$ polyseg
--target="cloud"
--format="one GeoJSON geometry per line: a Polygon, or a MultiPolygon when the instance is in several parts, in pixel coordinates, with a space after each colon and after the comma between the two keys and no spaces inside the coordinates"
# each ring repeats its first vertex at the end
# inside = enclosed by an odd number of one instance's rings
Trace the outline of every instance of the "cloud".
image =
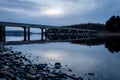
{"type": "Polygon", "coordinates": [[[19,8],[13,7],[15,8],[11,7],[1,7],[0,10],[11,12],[15,13],[16,14],[29,16],[36,17],[46,16],[47,17],[52,17],[50,18],[65,16],[63,17],[77,14],[81,15],[93,10],[96,8],[96,4],[94,0],[88,1],[90,0],[75,0],[78,2],[76,2],[72,0],[68,1],[69,0],[54,0],[46,1],[46,2],[43,0],[20,0],[18,1],[24,3],[28,3],[35,4],[30,6],[34,7],[34,9],[29,9],[25,7],[23,8],[19,8]],[[58,13],[60,14],[55,16],[54,14],[52,15],[51,15],[52,13],[58,14],[58,13]],[[88,8],[88,4],[89,2],[89,6],[88,8]]]}
{"type": "Polygon", "coordinates": [[[0,19],[5,20],[13,20],[13,19],[17,21],[34,22],[46,24],[58,25],[71,24],[83,22],[91,22],[89,21],[96,22],[105,22],[105,20],[114,14],[116,15],[117,13],[119,16],[120,9],[119,0],[110,0],[112,1],[106,0],[71,0],[10,0],[0,0],[0,14],[2,15],[0,19]]]}
{"type": "Polygon", "coordinates": [[[51,8],[55,9],[54,8],[58,9],[56,8],[60,9],[59,8],[65,13],[61,15],[68,15],[66,16],[73,14],[77,14],[75,13],[80,14],[84,14],[95,9],[97,6],[96,2],[94,1],[96,0],[90,0],[92,1],[86,0],[79,0],[73,1],[75,0],[68,0],[70,1],[66,0],[50,0],[45,2],[44,0],[21,0],[27,2],[35,3],[39,6],[37,7],[41,7],[42,10],[45,10],[45,8],[53,9],[51,8]],[[89,6],[88,8],[88,4],[89,2],[89,6]]]}

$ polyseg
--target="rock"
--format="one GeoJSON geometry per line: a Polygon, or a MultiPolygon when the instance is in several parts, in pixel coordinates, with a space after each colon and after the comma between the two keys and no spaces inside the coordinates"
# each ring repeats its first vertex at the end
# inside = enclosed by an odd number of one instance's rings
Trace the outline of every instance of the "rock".
{"type": "Polygon", "coordinates": [[[88,73],[88,75],[96,76],[95,75],[94,73],[88,73]]]}
{"type": "Polygon", "coordinates": [[[2,44],[0,44],[0,52],[1,54],[4,50],[4,48],[2,44]]]}
{"type": "Polygon", "coordinates": [[[16,77],[16,80],[21,80],[20,77],[16,77]]]}
{"type": "Polygon", "coordinates": [[[64,66],[67,67],[67,65],[64,66]]]}
{"type": "Polygon", "coordinates": [[[0,78],[0,80],[8,80],[5,78],[0,78]]]}
{"type": "Polygon", "coordinates": [[[56,69],[60,69],[62,67],[60,62],[56,62],[54,66],[56,69]]]}
{"type": "Polygon", "coordinates": [[[4,69],[9,69],[9,66],[4,66],[4,69]]]}
{"type": "Polygon", "coordinates": [[[62,71],[63,70],[54,69],[50,72],[53,74],[63,74],[62,71]]]}
{"type": "Polygon", "coordinates": [[[14,53],[14,51],[9,51],[12,53],[14,53]]]}
{"type": "Polygon", "coordinates": [[[73,72],[72,71],[69,67],[68,70],[69,72],[73,72]]]}
{"type": "Polygon", "coordinates": [[[39,69],[37,70],[43,70],[46,66],[47,68],[47,64],[38,64],[36,67],[39,69]]]}
{"type": "Polygon", "coordinates": [[[78,80],[85,80],[81,77],[79,77],[78,80]]]}
{"type": "Polygon", "coordinates": [[[7,75],[11,78],[15,78],[14,73],[9,72],[7,75]]]}

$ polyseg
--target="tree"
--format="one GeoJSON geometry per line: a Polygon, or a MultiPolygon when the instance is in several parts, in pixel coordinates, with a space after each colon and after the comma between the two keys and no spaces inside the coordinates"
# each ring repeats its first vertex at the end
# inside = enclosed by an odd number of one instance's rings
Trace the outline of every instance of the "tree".
{"type": "Polygon", "coordinates": [[[120,17],[118,16],[112,16],[106,23],[106,30],[110,32],[120,32],[120,17]]]}

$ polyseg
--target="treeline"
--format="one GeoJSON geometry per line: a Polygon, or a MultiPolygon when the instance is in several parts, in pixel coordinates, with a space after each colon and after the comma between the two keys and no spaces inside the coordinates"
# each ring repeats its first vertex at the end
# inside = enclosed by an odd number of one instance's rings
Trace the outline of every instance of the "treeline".
{"type": "Polygon", "coordinates": [[[63,27],[74,28],[87,29],[91,30],[102,31],[115,32],[120,32],[120,16],[114,16],[110,17],[110,19],[106,21],[106,24],[95,23],[91,23],[79,24],[72,25],[62,26],[63,27]]]}
{"type": "Polygon", "coordinates": [[[105,25],[104,24],[96,23],[86,23],[84,24],[77,24],[73,25],[63,26],[63,27],[76,28],[86,29],[93,30],[101,31],[105,30],[105,25]]]}
{"type": "MultiPolygon", "coordinates": [[[[24,36],[24,31],[20,30],[15,30],[17,31],[13,30],[9,31],[10,30],[6,31],[5,35],[6,33],[6,36],[24,36]]],[[[30,34],[33,34],[33,32],[30,32],[30,34]]],[[[27,32],[26,34],[28,34],[27,32]]]]}
{"type": "Polygon", "coordinates": [[[106,30],[110,32],[120,32],[120,16],[112,16],[106,23],[106,30]]]}

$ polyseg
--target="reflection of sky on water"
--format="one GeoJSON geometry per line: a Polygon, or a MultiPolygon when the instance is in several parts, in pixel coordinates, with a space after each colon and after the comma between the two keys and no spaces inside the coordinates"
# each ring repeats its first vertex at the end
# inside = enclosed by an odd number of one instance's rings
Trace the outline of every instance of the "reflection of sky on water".
{"type": "Polygon", "coordinates": [[[15,37],[11,36],[7,36],[6,39],[6,41],[22,41],[24,39],[21,35],[21,38],[20,36],[16,37],[18,36],[15,37]]]}
{"type": "Polygon", "coordinates": [[[66,64],[73,69],[73,71],[77,72],[79,75],[79,73],[92,72],[99,73],[103,73],[105,78],[112,78],[108,80],[112,80],[113,79],[112,76],[113,76],[118,80],[120,72],[119,69],[120,65],[118,61],[120,60],[120,54],[111,54],[105,47],[104,49],[104,45],[98,46],[94,46],[90,47],[81,45],[77,45],[66,43],[48,43],[46,44],[37,44],[27,45],[13,46],[13,47],[17,48],[15,49],[21,51],[25,53],[31,53],[33,57],[34,56],[39,56],[40,58],[38,62],[45,62],[54,64],[54,62],[60,62],[64,65],[66,64]]]}
{"type": "MultiPolygon", "coordinates": [[[[24,40],[24,36],[7,36],[6,39],[8,41],[20,41],[24,40]]],[[[38,37],[38,34],[34,34],[33,36],[33,33],[30,37],[31,40],[40,40],[41,38],[40,34],[38,37]]]]}

